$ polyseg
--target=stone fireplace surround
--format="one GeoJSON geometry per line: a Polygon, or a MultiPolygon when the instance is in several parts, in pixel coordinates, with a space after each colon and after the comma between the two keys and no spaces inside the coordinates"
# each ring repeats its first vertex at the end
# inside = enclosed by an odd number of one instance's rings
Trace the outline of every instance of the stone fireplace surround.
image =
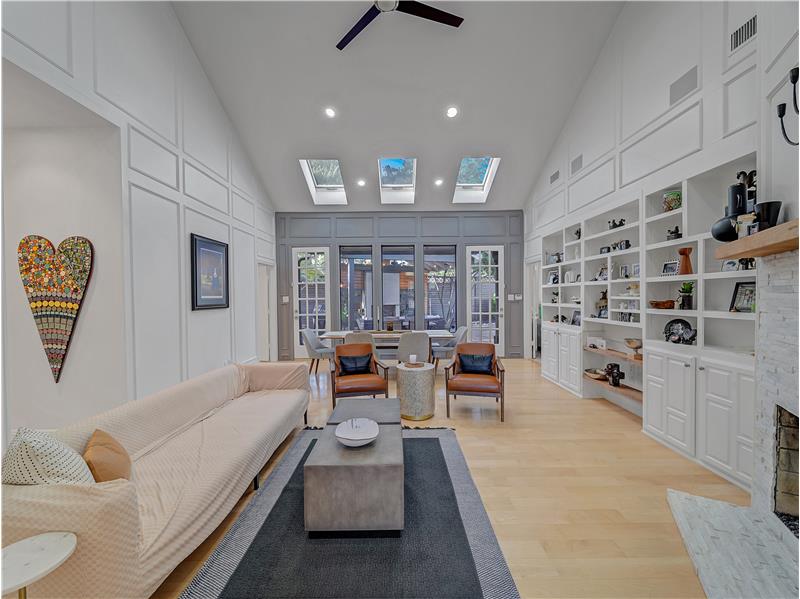
{"type": "Polygon", "coordinates": [[[756,389],[753,478],[751,485],[751,507],[741,507],[672,490],[668,490],[668,500],[684,541],[708,598],[798,597],[798,541],[795,535],[776,515],[775,511],[797,510],[797,496],[798,342],[798,250],[757,258],[756,389]]]}

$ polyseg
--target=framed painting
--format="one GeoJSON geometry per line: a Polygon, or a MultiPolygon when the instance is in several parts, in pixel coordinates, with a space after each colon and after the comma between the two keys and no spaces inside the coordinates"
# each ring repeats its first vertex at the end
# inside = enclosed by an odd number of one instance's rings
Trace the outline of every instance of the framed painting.
{"type": "Polygon", "coordinates": [[[192,310],[229,308],[228,250],[228,244],[214,240],[195,234],[191,234],[192,306],[192,310]]]}

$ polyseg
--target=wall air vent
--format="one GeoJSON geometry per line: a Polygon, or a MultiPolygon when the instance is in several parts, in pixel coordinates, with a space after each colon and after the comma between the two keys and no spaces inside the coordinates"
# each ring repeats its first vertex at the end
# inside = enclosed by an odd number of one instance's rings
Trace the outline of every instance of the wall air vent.
{"type": "Polygon", "coordinates": [[[582,160],[582,153],[575,158],[571,162],[571,174],[573,175],[579,171],[583,167],[582,160]]]}
{"type": "Polygon", "coordinates": [[[551,184],[555,183],[559,178],[560,176],[560,172],[561,171],[557,170],[550,175],[550,184],[551,184]]]}
{"type": "Polygon", "coordinates": [[[757,17],[755,15],[751,18],[731,34],[730,39],[730,52],[731,54],[744,44],[755,36],[757,32],[757,17]]]}
{"type": "Polygon", "coordinates": [[[669,101],[671,106],[678,102],[689,94],[697,89],[698,85],[698,67],[694,66],[682,76],[670,85],[669,92],[669,101]]]}

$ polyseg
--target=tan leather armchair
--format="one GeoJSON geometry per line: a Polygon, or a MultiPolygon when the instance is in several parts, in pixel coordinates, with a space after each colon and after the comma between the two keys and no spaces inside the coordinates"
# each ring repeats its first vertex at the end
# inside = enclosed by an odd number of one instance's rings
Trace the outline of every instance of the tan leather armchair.
{"type": "Polygon", "coordinates": [[[333,407],[335,408],[337,398],[352,397],[370,395],[374,398],[378,394],[382,394],[388,398],[388,367],[376,358],[372,344],[368,343],[347,343],[336,346],[334,360],[331,361],[331,390],[333,407]],[[341,356],[364,356],[371,355],[369,373],[361,374],[343,374],[340,360],[341,356]],[[382,369],[382,375],[378,370],[382,369]]]}
{"type": "Polygon", "coordinates": [[[494,397],[500,404],[500,420],[504,423],[504,376],[505,370],[500,360],[495,353],[495,346],[490,343],[461,343],[456,345],[452,362],[445,369],[447,418],[450,418],[450,395],[455,399],[457,395],[480,396],[494,397]],[[473,355],[492,355],[491,369],[493,374],[478,374],[461,372],[460,354],[473,355]]]}

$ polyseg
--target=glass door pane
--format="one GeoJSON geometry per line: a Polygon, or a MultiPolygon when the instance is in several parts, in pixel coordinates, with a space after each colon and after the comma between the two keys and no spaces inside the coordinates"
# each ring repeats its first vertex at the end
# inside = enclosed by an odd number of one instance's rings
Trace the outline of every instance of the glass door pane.
{"type": "Polygon", "coordinates": [[[295,248],[293,253],[295,300],[295,357],[306,357],[301,331],[308,328],[316,331],[318,335],[324,333],[327,329],[328,305],[327,299],[328,267],[328,248],[317,248],[303,249],[295,248]]]}
{"type": "Polygon", "coordinates": [[[374,316],[373,303],[372,248],[368,246],[348,247],[342,246],[339,251],[340,285],[340,329],[345,330],[371,330],[375,328],[373,320],[374,316]]]}
{"type": "Polygon", "coordinates": [[[430,330],[447,330],[454,332],[457,327],[456,311],[457,307],[456,296],[457,283],[456,256],[456,246],[424,246],[424,273],[425,329],[430,330]]]}
{"type": "Polygon", "coordinates": [[[406,330],[414,328],[415,307],[414,302],[414,268],[415,258],[413,246],[384,246],[381,253],[382,277],[382,314],[385,327],[395,330],[406,330]]]}
{"type": "Polygon", "coordinates": [[[498,351],[502,352],[503,340],[503,304],[502,300],[503,286],[502,257],[502,247],[474,247],[468,249],[469,271],[469,300],[468,304],[470,312],[468,337],[470,341],[492,343],[498,346],[498,351]]]}

